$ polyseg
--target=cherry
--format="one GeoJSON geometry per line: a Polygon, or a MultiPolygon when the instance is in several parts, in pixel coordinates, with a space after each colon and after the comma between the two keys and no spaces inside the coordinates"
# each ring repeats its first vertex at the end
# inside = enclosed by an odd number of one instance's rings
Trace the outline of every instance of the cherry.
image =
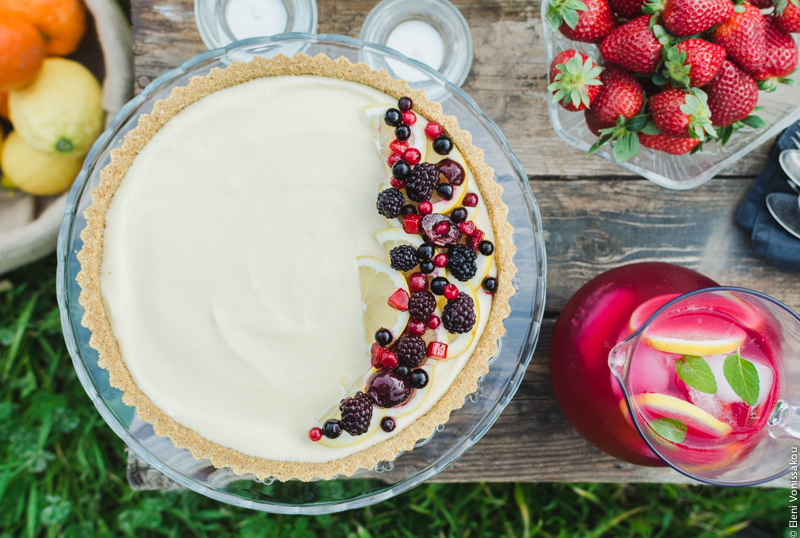
{"type": "Polygon", "coordinates": [[[478,197],[477,194],[473,193],[468,193],[464,198],[462,203],[464,204],[462,205],[469,207],[473,207],[477,206],[478,201],[478,197]]]}
{"type": "Polygon", "coordinates": [[[442,253],[434,257],[433,261],[435,266],[441,268],[446,267],[446,266],[448,262],[448,258],[446,254],[442,253]]]}
{"type": "Polygon", "coordinates": [[[431,139],[435,139],[443,134],[443,130],[442,126],[438,123],[434,122],[430,122],[426,125],[425,130],[426,136],[431,139]]]}
{"type": "Polygon", "coordinates": [[[413,111],[408,111],[403,114],[403,121],[405,124],[412,125],[417,121],[417,117],[413,111]]]}
{"type": "Polygon", "coordinates": [[[407,381],[398,377],[394,372],[386,370],[380,370],[372,375],[368,381],[367,386],[367,394],[378,407],[389,408],[403,404],[410,398],[412,391],[407,381]]]}
{"type": "Polygon", "coordinates": [[[447,284],[444,288],[443,294],[446,299],[451,300],[456,299],[459,295],[459,291],[457,287],[453,284],[447,284]]]}
{"type": "Polygon", "coordinates": [[[413,204],[408,204],[404,206],[403,207],[401,211],[401,215],[405,216],[408,215],[416,215],[418,211],[416,207],[417,206],[411,205],[413,204]]]}
{"type": "Polygon", "coordinates": [[[409,286],[412,292],[416,292],[425,291],[428,289],[428,280],[424,273],[417,272],[410,275],[409,280],[409,286]]]}
{"type": "Polygon", "coordinates": [[[428,328],[435,330],[439,327],[441,323],[441,319],[437,316],[431,316],[427,324],[428,328]]]}
{"type": "Polygon", "coordinates": [[[318,427],[314,427],[309,430],[308,435],[309,439],[313,442],[317,442],[322,438],[323,434],[322,429],[318,427]]]}
{"type": "Polygon", "coordinates": [[[419,204],[418,208],[421,215],[426,215],[431,214],[433,210],[433,206],[431,202],[427,201],[424,201],[419,204]]]}
{"type": "Polygon", "coordinates": [[[414,319],[410,319],[407,326],[408,333],[417,336],[422,336],[427,330],[425,322],[419,321],[414,319]]]}
{"type": "Polygon", "coordinates": [[[451,159],[447,158],[435,164],[437,171],[445,177],[451,185],[460,186],[464,181],[466,176],[463,167],[457,162],[451,159]]]}
{"type": "Polygon", "coordinates": [[[415,165],[419,163],[421,159],[421,154],[419,150],[415,148],[408,148],[403,155],[403,159],[410,165],[415,165]]]}
{"type": "Polygon", "coordinates": [[[442,221],[435,225],[434,230],[434,234],[441,236],[448,234],[451,227],[448,221],[442,221]]]}
{"type": "Polygon", "coordinates": [[[426,241],[438,247],[458,244],[461,238],[461,233],[456,225],[445,215],[434,213],[422,217],[421,228],[421,234],[426,241]],[[443,223],[447,225],[447,228],[438,226],[443,223]],[[444,233],[437,233],[437,226],[439,231],[444,231],[444,233]]]}

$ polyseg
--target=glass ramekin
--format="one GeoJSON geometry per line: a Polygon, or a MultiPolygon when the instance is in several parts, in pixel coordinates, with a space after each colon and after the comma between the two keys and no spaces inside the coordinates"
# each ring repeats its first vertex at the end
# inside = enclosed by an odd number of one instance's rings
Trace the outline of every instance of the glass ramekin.
{"type": "Polygon", "coordinates": [[[360,470],[354,477],[315,482],[255,480],[252,475],[237,476],[229,469],[216,469],[206,460],[195,460],[186,449],[176,449],[168,438],[154,435],[152,426],[137,419],[135,409],[122,403],[122,392],[110,386],[107,371],[98,366],[98,353],[89,346],[90,332],[79,324],[85,310],[77,303],[80,290],[75,278],[80,267],[75,254],[83,247],[79,235],[86,223],[82,213],[91,203],[91,190],[98,184],[100,171],[109,163],[111,151],[121,146],[125,134],[136,126],[140,115],[151,112],[155,102],[168,96],[174,86],[185,86],[192,77],[208,73],[213,68],[226,66],[235,58],[259,55],[267,57],[304,47],[308,54],[324,53],[333,58],[344,56],[356,62],[363,53],[404,62],[409,61],[395,51],[342,36],[301,34],[285,34],[271,38],[255,38],[199,55],[153,81],[142,93],[122,108],[92,148],[68,198],[58,243],[57,291],[63,331],[79,379],[105,421],[136,454],[180,485],[222,502],[268,512],[306,514],[330,513],[380,502],[408,490],[439,473],[475,444],[496,420],[518,388],[534,350],[544,309],[546,264],[540,213],[524,171],[499,129],[463,91],[445,81],[438,73],[422,65],[428,77],[423,84],[435,85],[448,95],[443,112],[457,116],[461,127],[471,132],[474,144],[485,151],[485,162],[494,169],[496,179],[504,188],[503,200],[509,205],[509,220],[514,228],[513,241],[518,250],[513,260],[519,270],[513,282],[517,293],[511,299],[511,316],[505,320],[506,335],[500,340],[500,350],[479,387],[462,408],[454,411],[449,422],[429,439],[420,441],[415,450],[397,457],[396,461],[379,463],[374,470],[360,470]]]}
{"type": "MultiPolygon", "coordinates": [[[[608,145],[598,151],[596,155],[644,177],[665,188],[677,190],[691,189],[703,184],[789,126],[800,118],[800,91],[797,87],[780,84],[778,90],[772,93],[759,92],[759,106],[764,107],[756,113],[768,124],[766,128],[757,130],[747,127],[735,132],[725,148],[715,141],[706,143],[703,151],[693,155],[674,156],[643,147],[637,157],[625,163],[616,163],[608,145]]],[[[548,111],[552,126],[560,138],[576,149],[587,152],[597,140],[586,125],[583,113],[568,112],[550,97],[548,101],[548,111]]],[[[546,18],[548,2],[543,2],[541,12],[548,67],[559,52],[569,49],[578,50],[600,61],[601,56],[598,48],[594,45],[569,40],[559,32],[550,31],[546,18]]],[[[796,41],[800,42],[799,34],[792,34],[796,41]]]]}

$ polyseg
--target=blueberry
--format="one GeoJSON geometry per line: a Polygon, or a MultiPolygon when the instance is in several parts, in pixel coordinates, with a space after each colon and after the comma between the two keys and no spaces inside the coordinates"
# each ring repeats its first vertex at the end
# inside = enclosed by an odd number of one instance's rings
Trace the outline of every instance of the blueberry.
{"type": "Polygon", "coordinates": [[[328,419],[324,424],[322,430],[325,437],[332,439],[336,439],[341,435],[342,431],[339,420],[333,419],[328,419]]]}
{"type": "Polygon", "coordinates": [[[417,207],[411,204],[404,205],[401,211],[401,215],[403,216],[411,214],[417,214],[418,212],[417,207]]]}
{"type": "Polygon", "coordinates": [[[498,285],[497,279],[492,277],[486,277],[482,282],[482,286],[484,290],[490,293],[495,293],[497,289],[498,285]]]}
{"type": "MultiPolygon", "coordinates": [[[[395,131],[395,135],[398,140],[402,142],[408,140],[411,134],[410,127],[406,124],[401,124],[396,127],[395,131]]],[[[452,148],[452,141],[451,146],[452,148]]]]}
{"type": "Polygon", "coordinates": [[[440,183],[437,188],[437,192],[440,197],[446,200],[451,200],[453,197],[453,188],[450,184],[446,183],[440,183]]]}
{"type": "Polygon", "coordinates": [[[412,109],[413,105],[413,101],[408,97],[401,97],[398,102],[398,107],[402,113],[407,112],[412,109]]]}
{"type": "Polygon", "coordinates": [[[435,254],[435,247],[430,243],[424,243],[418,248],[417,252],[418,258],[422,261],[427,261],[432,259],[435,254]]]}
{"type": "Polygon", "coordinates": [[[420,262],[419,268],[420,266],[420,271],[424,274],[428,274],[432,273],[435,269],[436,268],[433,262],[434,261],[427,260],[420,262]]]}
{"type": "Polygon", "coordinates": [[[399,365],[394,371],[394,373],[398,378],[403,379],[407,378],[410,373],[410,371],[408,367],[404,365],[399,365]]]}
{"type": "Polygon", "coordinates": [[[444,155],[448,155],[452,151],[453,147],[453,142],[449,137],[445,135],[441,135],[434,140],[432,144],[433,149],[437,154],[444,155]]]}
{"type": "Polygon", "coordinates": [[[385,328],[380,328],[375,334],[375,341],[382,347],[386,347],[392,342],[393,338],[392,332],[385,328]]]}
{"type": "Polygon", "coordinates": [[[493,243],[487,240],[484,240],[479,243],[478,249],[480,253],[486,256],[491,255],[494,251],[494,247],[493,243]]]}
{"type": "Polygon", "coordinates": [[[409,384],[412,388],[419,389],[423,388],[427,385],[429,381],[429,377],[426,371],[421,369],[417,369],[412,371],[410,375],[408,380],[409,384]]]}
{"type": "Polygon", "coordinates": [[[399,126],[402,122],[402,113],[398,110],[394,108],[387,109],[384,119],[385,123],[390,126],[395,127],[399,126]]]}
{"type": "Polygon", "coordinates": [[[383,431],[388,433],[392,432],[395,428],[396,424],[395,420],[391,417],[384,417],[381,421],[380,425],[383,431]]]}
{"type": "Polygon", "coordinates": [[[399,161],[393,165],[392,170],[393,177],[401,181],[405,181],[411,177],[412,173],[412,169],[410,165],[404,161],[399,161]]]}
{"type": "Polygon", "coordinates": [[[444,287],[450,282],[444,277],[436,277],[431,281],[430,286],[430,290],[436,295],[443,295],[444,291],[444,287]]]}
{"type": "Polygon", "coordinates": [[[460,223],[466,221],[468,216],[468,212],[466,208],[462,207],[458,207],[452,211],[450,216],[452,221],[456,223],[460,223]]]}

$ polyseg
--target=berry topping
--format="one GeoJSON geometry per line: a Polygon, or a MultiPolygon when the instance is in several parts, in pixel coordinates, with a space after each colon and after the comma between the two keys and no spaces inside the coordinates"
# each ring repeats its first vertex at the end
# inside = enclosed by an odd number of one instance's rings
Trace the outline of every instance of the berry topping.
{"type": "Polygon", "coordinates": [[[407,181],[411,177],[412,173],[412,169],[410,165],[404,161],[401,160],[394,164],[392,168],[392,176],[400,180],[407,181]]]}
{"type": "Polygon", "coordinates": [[[402,123],[402,115],[399,109],[391,108],[386,111],[384,118],[385,123],[390,126],[396,127],[402,123]]]}
{"type": "Polygon", "coordinates": [[[474,307],[474,302],[470,296],[462,292],[454,299],[448,301],[443,310],[442,315],[442,321],[445,328],[451,333],[465,333],[471,331],[475,324],[476,318],[474,307]]]}
{"type": "Polygon", "coordinates": [[[443,295],[445,287],[449,284],[447,278],[443,277],[436,277],[431,281],[430,286],[431,291],[436,295],[443,295]]]}
{"type": "Polygon", "coordinates": [[[409,298],[408,294],[404,289],[399,289],[391,295],[387,301],[388,305],[400,311],[408,311],[409,298]]]}
{"type": "Polygon", "coordinates": [[[395,353],[400,364],[412,369],[420,365],[425,358],[426,354],[426,345],[423,339],[416,335],[404,335],[399,338],[395,348],[395,353]]]}
{"type": "Polygon", "coordinates": [[[402,209],[400,214],[404,216],[412,214],[416,215],[418,212],[417,207],[411,204],[406,204],[402,209]]]}
{"type": "Polygon", "coordinates": [[[403,154],[403,158],[409,165],[415,165],[419,163],[421,159],[421,154],[419,150],[415,148],[410,148],[403,154]]]}
{"type": "Polygon", "coordinates": [[[457,223],[461,223],[465,221],[468,217],[468,210],[463,207],[458,207],[451,212],[450,217],[453,222],[457,223]]]}
{"type": "Polygon", "coordinates": [[[400,155],[404,155],[409,148],[408,143],[397,140],[395,140],[390,143],[389,147],[392,152],[400,155]]]}
{"type": "Polygon", "coordinates": [[[433,149],[437,154],[444,155],[448,155],[452,151],[453,147],[453,142],[447,135],[442,135],[435,138],[432,144],[433,149]]]}
{"type": "MultiPolygon", "coordinates": [[[[426,241],[440,247],[457,244],[461,238],[461,233],[458,227],[445,215],[435,213],[422,217],[421,228],[421,234],[426,241]],[[440,223],[448,223],[448,228],[445,234],[441,235],[435,232],[440,223]]],[[[443,226],[439,230],[446,230],[443,226]]]]}
{"type": "Polygon", "coordinates": [[[409,287],[412,292],[417,292],[426,291],[428,288],[428,278],[422,273],[418,272],[412,274],[408,279],[409,287]]]}
{"type": "Polygon", "coordinates": [[[413,106],[413,101],[408,97],[401,97],[398,101],[398,107],[401,112],[405,113],[411,110],[413,106]]]}
{"type": "Polygon", "coordinates": [[[419,291],[411,294],[408,311],[411,317],[422,322],[426,322],[436,309],[436,300],[432,293],[428,291],[419,291]]]}
{"type": "Polygon", "coordinates": [[[407,324],[407,333],[416,336],[422,336],[426,331],[426,322],[420,321],[414,319],[410,319],[407,324]]]}
{"type": "Polygon", "coordinates": [[[382,357],[382,366],[387,369],[393,370],[397,367],[399,363],[396,354],[388,350],[382,357]]]}
{"type": "Polygon", "coordinates": [[[318,427],[314,427],[309,430],[308,435],[309,439],[313,442],[317,442],[322,438],[323,434],[322,429],[318,427]]]}
{"type": "Polygon", "coordinates": [[[382,347],[377,343],[373,343],[371,347],[371,363],[373,367],[378,368],[382,368],[382,359],[388,349],[382,347]]]}
{"type": "Polygon", "coordinates": [[[392,179],[391,177],[390,183],[391,187],[398,189],[402,189],[406,187],[406,182],[393,177],[392,179]]]}
{"type": "Polygon", "coordinates": [[[443,221],[436,224],[434,228],[434,234],[441,236],[446,235],[450,230],[451,226],[448,221],[443,221]]]}
{"type": "Polygon", "coordinates": [[[363,392],[358,392],[356,396],[344,399],[339,406],[342,417],[339,423],[341,429],[353,436],[361,435],[367,432],[372,418],[373,406],[368,397],[363,392]]]}
{"type": "Polygon", "coordinates": [[[470,236],[475,233],[476,229],[477,229],[473,221],[467,221],[459,224],[459,228],[462,233],[470,236]]]}
{"type": "Polygon", "coordinates": [[[425,274],[430,274],[434,272],[435,271],[435,267],[434,263],[430,260],[428,260],[420,262],[420,272],[421,272],[425,274]]]}
{"type": "Polygon", "coordinates": [[[376,206],[379,213],[383,216],[390,219],[395,218],[399,215],[405,202],[405,198],[400,190],[396,188],[390,188],[380,192],[378,196],[376,206]]]}
{"type": "Polygon", "coordinates": [[[396,423],[394,418],[390,417],[384,417],[381,421],[380,425],[382,430],[387,433],[391,433],[396,427],[396,423]]]}
{"type": "Polygon", "coordinates": [[[426,387],[429,381],[429,377],[426,371],[421,369],[413,370],[409,376],[408,381],[410,386],[415,389],[421,389],[426,387]]]}
{"type": "Polygon", "coordinates": [[[375,334],[375,339],[376,343],[380,346],[385,347],[389,346],[393,340],[393,336],[390,330],[384,328],[380,328],[375,334]]]}
{"type": "Polygon", "coordinates": [[[494,247],[493,243],[487,240],[484,240],[479,243],[478,250],[482,255],[487,256],[492,255],[494,251],[494,247]]]}
{"type": "Polygon", "coordinates": [[[451,300],[457,298],[459,294],[459,289],[454,285],[449,283],[444,286],[443,296],[444,295],[446,299],[451,300]]]}
{"type": "Polygon", "coordinates": [[[467,240],[467,244],[471,249],[476,250],[480,247],[479,246],[482,241],[484,236],[484,232],[480,230],[476,230],[467,240]]]}
{"type": "Polygon", "coordinates": [[[405,403],[410,397],[412,392],[411,388],[405,380],[401,378],[394,372],[386,370],[381,370],[372,375],[369,380],[367,386],[367,393],[374,403],[381,408],[391,408],[405,403]]]}
{"type": "Polygon", "coordinates": [[[397,139],[401,141],[405,141],[409,139],[411,135],[411,130],[408,124],[401,123],[400,125],[396,127],[395,131],[395,135],[397,139]]]}
{"type": "Polygon", "coordinates": [[[342,431],[339,420],[333,419],[329,419],[323,424],[322,431],[323,435],[328,438],[332,439],[336,439],[341,435],[342,431]]]}
{"type": "Polygon", "coordinates": [[[428,321],[427,325],[429,329],[435,330],[439,327],[441,323],[441,319],[437,316],[431,316],[431,317],[428,321]]]}
{"type": "Polygon", "coordinates": [[[417,253],[420,260],[423,261],[431,260],[431,259],[435,254],[435,248],[433,244],[428,243],[424,243],[417,249],[417,253]]]}
{"type": "Polygon", "coordinates": [[[477,271],[477,266],[476,262],[477,256],[475,252],[468,246],[459,244],[448,249],[448,256],[449,260],[447,266],[448,271],[459,281],[465,282],[474,277],[477,271]]]}
{"type": "Polygon", "coordinates": [[[416,250],[413,246],[404,244],[393,248],[390,252],[390,264],[392,268],[398,271],[409,271],[415,268],[418,264],[418,260],[416,250]]]}
{"type": "Polygon", "coordinates": [[[439,182],[439,174],[434,165],[427,163],[420,163],[411,171],[410,178],[402,178],[407,180],[407,195],[412,201],[419,202],[429,201],[433,193],[439,182]]]}
{"type": "Polygon", "coordinates": [[[478,198],[477,194],[473,193],[468,193],[464,198],[462,203],[464,204],[462,205],[469,207],[473,207],[477,206],[478,202],[478,198]]]}
{"type": "Polygon", "coordinates": [[[421,219],[419,215],[415,214],[408,214],[404,216],[403,230],[408,234],[418,234],[419,232],[421,219]]]}
{"type": "Polygon", "coordinates": [[[399,365],[395,370],[394,372],[395,376],[401,379],[406,379],[410,373],[410,369],[406,366],[402,365],[399,365]]]}
{"type": "Polygon", "coordinates": [[[450,201],[453,197],[453,188],[450,184],[446,183],[440,183],[436,190],[437,193],[442,199],[450,201]]]}
{"type": "Polygon", "coordinates": [[[439,162],[435,165],[437,169],[447,180],[451,185],[460,186],[464,181],[466,176],[463,167],[457,162],[451,159],[447,158],[439,162]]]}
{"type": "Polygon", "coordinates": [[[498,286],[498,282],[496,278],[490,277],[485,277],[482,282],[482,286],[485,291],[492,294],[496,292],[498,286]]]}
{"type": "Polygon", "coordinates": [[[442,126],[438,123],[434,122],[430,122],[426,125],[425,130],[426,136],[431,139],[435,139],[443,134],[443,130],[442,126]]]}
{"type": "Polygon", "coordinates": [[[427,352],[427,356],[438,359],[447,359],[447,344],[440,342],[432,342],[428,345],[427,352]]]}
{"type": "Polygon", "coordinates": [[[395,153],[392,153],[387,159],[387,164],[391,167],[402,159],[402,156],[395,153]]]}
{"type": "Polygon", "coordinates": [[[421,215],[425,215],[430,214],[433,212],[433,207],[432,203],[428,201],[424,201],[419,204],[419,212],[421,215]]]}
{"type": "Polygon", "coordinates": [[[433,260],[435,266],[441,268],[446,266],[448,262],[448,258],[446,254],[442,253],[442,254],[437,255],[433,260]]]}
{"type": "Polygon", "coordinates": [[[413,125],[417,120],[416,114],[412,111],[408,111],[403,114],[403,122],[409,125],[413,125]]]}

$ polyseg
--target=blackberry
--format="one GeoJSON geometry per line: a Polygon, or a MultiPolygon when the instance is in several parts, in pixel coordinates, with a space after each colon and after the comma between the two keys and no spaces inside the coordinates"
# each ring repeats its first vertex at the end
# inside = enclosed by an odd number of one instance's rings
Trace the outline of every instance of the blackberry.
{"type": "Polygon", "coordinates": [[[421,337],[412,335],[404,335],[399,338],[395,346],[394,351],[400,364],[408,368],[414,368],[420,365],[425,358],[426,352],[426,345],[424,341],[421,337]]]}
{"type": "Polygon", "coordinates": [[[460,281],[465,282],[474,277],[477,271],[477,266],[476,261],[477,255],[469,246],[461,244],[448,248],[448,259],[447,268],[454,277],[460,281]]]}
{"type": "Polygon", "coordinates": [[[400,245],[390,250],[390,263],[392,268],[399,271],[409,271],[415,268],[418,263],[417,251],[412,245],[400,245]]]}
{"type": "Polygon", "coordinates": [[[431,281],[430,286],[431,291],[435,294],[440,296],[444,294],[444,288],[450,282],[444,277],[436,277],[431,281]]]}
{"type": "Polygon", "coordinates": [[[408,309],[409,315],[414,319],[426,323],[430,317],[434,312],[436,308],[436,300],[432,293],[428,291],[413,292],[409,298],[408,309]]]}
{"type": "Polygon", "coordinates": [[[358,392],[356,396],[344,399],[340,404],[340,408],[342,417],[339,424],[342,429],[353,436],[361,435],[367,432],[372,418],[373,410],[373,406],[369,398],[362,392],[358,392]]]}
{"type": "Polygon", "coordinates": [[[442,322],[445,328],[451,333],[465,333],[471,331],[475,324],[476,319],[473,299],[462,291],[457,298],[448,301],[443,310],[442,315],[442,322]]]}
{"type": "Polygon", "coordinates": [[[383,216],[390,219],[395,218],[400,215],[405,201],[403,194],[399,189],[394,188],[390,188],[380,192],[378,196],[376,206],[379,213],[383,216]]]}
{"type": "Polygon", "coordinates": [[[439,183],[439,173],[435,166],[429,163],[420,163],[413,168],[410,179],[407,180],[406,191],[409,199],[418,203],[430,200],[433,193],[439,183]]]}

